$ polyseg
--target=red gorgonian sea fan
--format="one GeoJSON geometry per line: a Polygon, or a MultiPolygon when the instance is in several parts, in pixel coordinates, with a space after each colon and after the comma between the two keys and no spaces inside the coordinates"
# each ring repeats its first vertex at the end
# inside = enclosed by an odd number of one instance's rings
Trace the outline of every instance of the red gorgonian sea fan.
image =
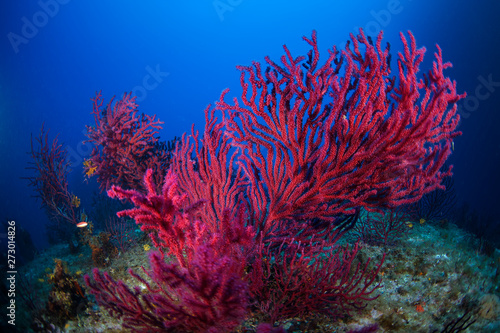
{"type": "Polygon", "coordinates": [[[144,177],[144,187],[148,190],[146,195],[134,190],[124,190],[116,186],[107,192],[110,196],[131,201],[136,207],[119,212],[118,216],[128,216],[134,218],[143,231],[150,232],[150,236],[157,247],[174,256],[176,260],[171,263],[165,263],[163,255],[154,252],[150,257],[150,270],[143,269],[149,280],[129,269],[129,274],[138,282],[145,286],[148,292],[130,288],[122,281],[116,281],[106,273],[100,273],[98,269],[94,269],[92,282],[89,276],[84,276],[87,285],[99,304],[115,315],[120,316],[124,321],[125,326],[136,330],[151,329],[163,332],[225,332],[237,326],[244,319],[248,302],[247,282],[242,279],[246,263],[246,249],[253,244],[254,234],[251,227],[245,227],[245,217],[242,209],[232,218],[228,211],[221,222],[221,228],[217,233],[210,232],[206,225],[194,217],[193,213],[202,202],[190,207],[184,207],[185,195],[178,193],[175,174],[169,172],[165,178],[161,192],[157,191],[153,179],[152,172],[149,168],[144,177]]]}
{"type": "MultiPolygon", "coordinates": [[[[266,305],[273,305],[272,299],[288,299],[289,286],[297,286],[288,282],[312,267],[314,274],[309,276],[328,296],[313,293],[317,290],[297,291],[293,302],[283,308],[274,307],[271,318],[277,319],[300,312],[297,303],[312,296],[320,300],[330,313],[346,312],[360,307],[364,301],[373,299],[372,292],[377,289],[380,264],[371,269],[354,261],[359,248],[335,248],[338,237],[328,237],[334,230],[342,214],[353,216],[363,207],[372,210],[414,202],[424,194],[441,186],[440,181],[452,171],[438,171],[451,152],[451,142],[459,133],[456,129],[459,119],[455,104],[463,95],[456,94],[456,84],[442,73],[451,64],[443,63],[439,47],[433,69],[420,78],[416,77],[426,49],[418,49],[411,33],[408,41],[402,34],[404,48],[397,61],[397,75],[391,75],[389,47],[382,48],[382,33],[373,41],[361,32],[356,38],[353,34],[344,51],[331,49],[326,63],[320,66],[316,35],[304,39],[312,48],[308,55],[294,58],[287,47],[279,65],[266,57],[267,67],[264,71],[259,63],[241,68],[242,101],[225,102],[226,89],[215,107],[206,109],[207,124],[202,138],[193,129],[191,137],[184,136],[174,153],[172,167],[160,193],[154,183],[152,170],[145,173],[144,188],[132,190],[113,187],[109,195],[132,201],[135,207],[121,213],[135,219],[151,236],[157,246],[175,256],[176,262],[167,265],[158,254],[151,257],[151,271],[144,270],[153,283],[132,272],[133,276],[147,286],[148,293],[142,293],[95,271],[93,283],[88,276],[86,281],[99,303],[123,318],[129,327],[154,328],[165,332],[177,329],[188,331],[230,331],[245,314],[248,269],[252,269],[250,282],[261,282],[261,288],[249,289],[248,296],[266,305]],[[327,246],[333,249],[327,262],[314,261],[327,246]],[[304,240],[315,233],[319,235],[306,248],[304,240]],[[279,284],[283,292],[274,293],[265,290],[279,284]],[[217,276],[215,290],[207,276],[217,276]],[[330,288],[332,275],[340,284],[330,288]],[[222,123],[215,116],[215,111],[223,113],[222,123]],[[236,312],[229,311],[233,304],[240,304],[236,312]],[[194,317],[201,326],[193,327],[194,317]],[[227,297],[232,289],[234,298],[227,297]]],[[[307,311],[316,311],[310,303],[307,311]]]]}
{"type": "Polygon", "coordinates": [[[122,98],[116,101],[112,100],[104,107],[100,91],[92,100],[95,126],[87,126],[87,141],[94,145],[90,158],[84,164],[87,176],[97,176],[101,189],[108,189],[113,185],[118,185],[127,188],[135,188],[141,184],[142,175],[151,164],[147,161],[156,157],[153,150],[158,142],[157,134],[161,128],[162,122],[156,119],[156,117],[138,113],[135,97],[125,93],[122,98]]]}
{"type": "Polygon", "coordinates": [[[361,30],[359,36],[352,35],[344,50],[338,51],[336,47],[330,50],[326,62],[320,66],[316,35],[304,39],[312,48],[307,57],[293,57],[287,47],[279,65],[266,57],[267,68],[256,62],[251,66],[239,66],[243,90],[241,101],[236,98],[230,103],[225,101],[228,90],[223,92],[216,109],[222,111],[226,128],[225,134],[239,150],[239,164],[250,184],[247,194],[256,224],[265,234],[271,232],[276,222],[285,219],[308,220],[316,218],[334,222],[339,213],[352,214],[354,208],[377,209],[381,207],[392,207],[417,201],[422,195],[442,186],[441,181],[451,173],[451,167],[443,173],[439,170],[451,153],[451,141],[461,133],[456,130],[459,120],[456,102],[465,96],[457,94],[455,82],[444,76],[443,70],[450,67],[451,63],[443,63],[441,49],[436,50],[433,68],[421,77],[417,76],[426,48],[417,49],[414,37],[409,32],[409,40],[401,33],[404,49],[398,56],[396,76],[391,73],[389,46],[382,48],[382,33],[373,41],[361,30]]]}

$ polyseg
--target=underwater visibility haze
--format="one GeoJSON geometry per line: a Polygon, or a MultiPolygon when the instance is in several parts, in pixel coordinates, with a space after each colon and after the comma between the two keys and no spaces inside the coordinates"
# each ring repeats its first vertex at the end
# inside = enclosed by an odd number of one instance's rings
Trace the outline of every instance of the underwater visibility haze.
{"type": "Polygon", "coordinates": [[[500,113],[500,30],[498,2],[388,0],[384,1],[266,1],[232,0],[198,1],[109,1],[43,0],[35,1],[4,1],[1,6],[0,93],[0,204],[1,332],[500,332],[500,175],[500,113]]]}

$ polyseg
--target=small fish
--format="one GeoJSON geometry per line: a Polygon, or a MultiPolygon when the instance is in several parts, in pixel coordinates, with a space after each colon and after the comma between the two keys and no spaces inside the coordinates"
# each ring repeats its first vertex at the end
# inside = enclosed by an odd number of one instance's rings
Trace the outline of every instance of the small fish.
{"type": "Polygon", "coordinates": [[[423,218],[421,218],[419,222],[421,223],[419,224],[423,224],[427,221],[423,218]]]}
{"type": "Polygon", "coordinates": [[[88,224],[86,221],[81,221],[83,222],[78,222],[80,223],[76,224],[77,227],[82,228],[86,227],[88,224]]]}
{"type": "Polygon", "coordinates": [[[414,225],[410,222],[406,222],[406,225],[410,228],[414,227],[412,226],[414,225]]]}

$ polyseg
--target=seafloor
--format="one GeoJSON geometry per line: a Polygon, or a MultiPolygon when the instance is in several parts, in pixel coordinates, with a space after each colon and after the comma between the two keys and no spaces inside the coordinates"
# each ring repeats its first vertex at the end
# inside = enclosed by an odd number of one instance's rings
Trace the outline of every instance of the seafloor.
{"type": "MultiPolygon", "coordinates": [[[[346,332],[375,322],[380,326],[378,332],[459,332],[451,326],[462,318],[455,327],[473,322],[464,332],[500,332],[499,270],[500,264],[500,250],[485,251],[483,242],[450,223],[443,225],[421,224],[416,222],[407,237],[394,247],[381,247],[364,245],[361,255],[379,260],[385,251],[386,256],[381,274],[383,280],[378,299],[367,303],[366,308],[350,317],[333,319],[323,316],[312,314],[306,318],[291,318],[281,324],[289,332],[346,332]]],[[[33,261],[21,269],[20,274],[27,276],[37,292],[37,301],[44,303],[50,290],[49,276],[54,268],[54,257],[64,261],[69,271],[84,287],[83,275],[90,273],[93,266],[90,249],[86,247],[76,255],[69,254],[68,245],[56,245],[39,254],[33,261]]],[[[92,302],[92,297],[88,296],[91,302],[89,307],[74,320],[68,321],[58,332],[124,332],[119,320],[111,317],[92,302]]],[[[142,237],[128,251],[121,253],[105,268],[114,278],[133,283],[127,272],[128,268],[137,269],[142,265],[147,265],[148,248],[154,249],[147,237],[142,237]]],[[[248,319],[237,332],[254,332],[256,319],[248,319]]],[[[18,318],[18,323],[28,323],[28,319],[18,318]]]]}

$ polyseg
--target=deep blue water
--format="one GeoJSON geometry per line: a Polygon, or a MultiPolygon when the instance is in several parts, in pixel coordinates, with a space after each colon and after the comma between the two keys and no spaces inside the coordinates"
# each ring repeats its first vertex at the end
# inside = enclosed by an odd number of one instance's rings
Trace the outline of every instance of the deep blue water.
{"type": "Polygon", "coordinates": [[[233,97],[239,94],[239,73],[234,67],[239,64],[248,65],[252,60],[263,61],[266,54],[278,61],[284,43],[297,55],[305,53],[309,48],[302,40],[303,35],[310,36],[313,29],[317,30],[320,49],[326,58],[326,50],[335,44],[342,48],[351,33],[362,27],[372,36],[383,28],[386,40],[391,42],[393,51],[400,50],[399,31],[413,31],[419,46],[427,46],[427,57],[422,69],[427,70],[437,43],[442,47],[445,59],[452,62],[455,67],[446,73],[458,82],[458,91],[467,91],[470,97],[460,103],[462,118],[460,129],[464,135],[455,140],[455,149],[450,161],[455,165],[455,183],[460,201],[465,201],[482,214],[492,216],[494,221],[500,221],[500,174],[500,108],[500,20],[500,1],[410,1],[256,1],[244,0],[194,1],[116,1],[43,0],[39,1],[2,1],[0,12],[0,220],[12,219],[29,230],[40,248],[46,244],[43,227],[48,220],[23,177],[28,176],[27,167],[31,133],[37,135],[43,122],[52,137],[57,134],[70,153],[74,170],[70,178],[70,186],[87,207],[92,192],[98,188],[95,182],[83,183],[82,161],[89,153],[88,148],[80,143],[84,140],[84,125],[93,123],[91,98],[101,89],[105,100],[130,91],[137,93],[140,110],[148,114],[156,114],[165,123],[160,135],[166,141],[189,130],[193,122],[201,131],[204,121],[203,109],[218,98],[222,90],[229,87],[233,97]]]}

